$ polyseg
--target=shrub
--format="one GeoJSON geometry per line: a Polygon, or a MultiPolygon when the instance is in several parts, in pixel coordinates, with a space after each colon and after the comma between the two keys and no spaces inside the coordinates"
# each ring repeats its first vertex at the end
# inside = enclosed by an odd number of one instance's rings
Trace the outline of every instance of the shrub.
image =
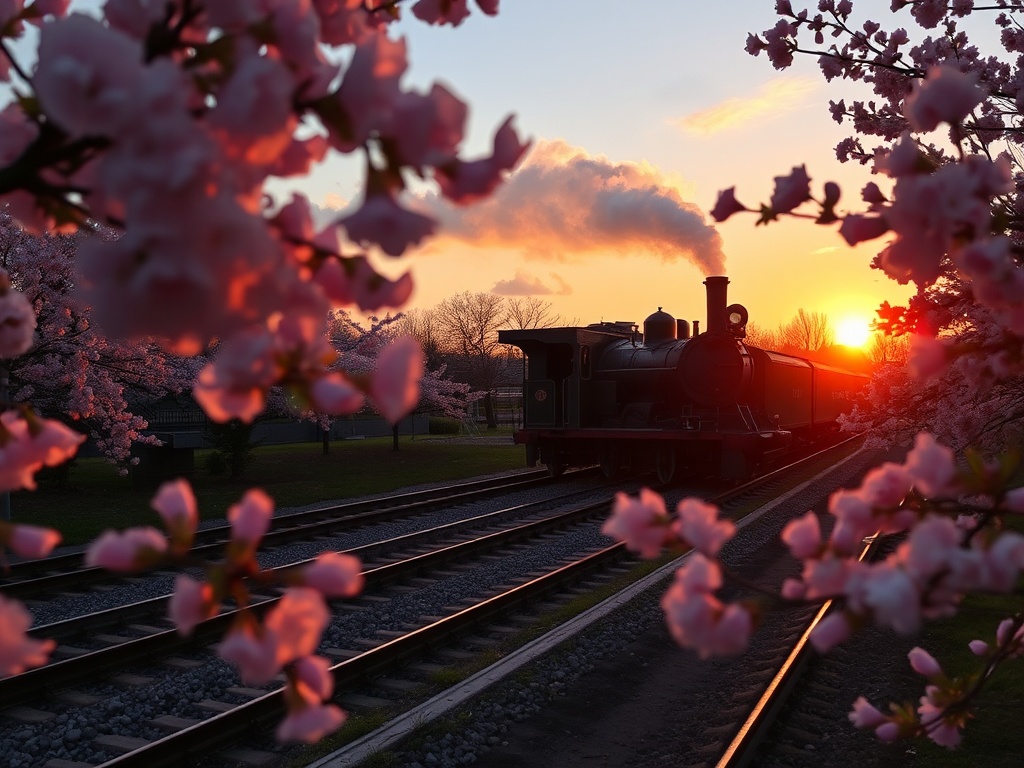
{"type": "Polygon", "coordinates": [[[429,419],[429,434],[435,435],[460,434],[462,425],[460,421],[456,419],[448,417],[439,417],[431,416],[429,419]]]}

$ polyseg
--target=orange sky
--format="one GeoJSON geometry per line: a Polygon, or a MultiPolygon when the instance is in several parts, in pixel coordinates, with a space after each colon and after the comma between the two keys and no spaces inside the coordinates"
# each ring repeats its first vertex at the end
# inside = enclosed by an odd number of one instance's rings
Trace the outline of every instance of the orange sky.
{"type": "MultiPolygon", "coordinates": [[[[911,292],[868,267],[879,243],[852,251],[831,227],[788,221],[757,228],[752,214],[715,226],[707,215],[719,190],[736,185],[738,198],[753,207],[769,198],[773,178],[805,162],[816,194],[827,179],[841,182],[844,192],[839,209],[859,210],[859,190],[870,177],[866,169],[836,162],[833,147],[848,133],[828,116],[828,99],[851,98],[850,86],[826,86],[810,60],[782,73],[743,52],[745,33],[774,25],[773,0],[735,0],[692,8],[675,0],[652,0],[642,14],[623,14],[621,4],[597,0],[561,0],[558,4],[522,0],[504,5],[495,19],[473,17],[457,31],[406,24],[412,66],[405,83],[423,88],[439,78],[471,105],[466,155],[470,158],[487,152],[494,128],[513,111],[520,134],[534,139],[533,150],[499,194],[480,206],[456,211],[441,204],[431,186],[418,187],[414,204],[440,217],[443,234],[407,259],[373,258],[391,276],[411,266],[417,286],[411,306],[431,306],[459,291],[490,291],[548,299],[566,321],[641,320],[660,306],[677,317],[704,319],[703,277],[723,272],[731,278],[729,299],[747,305],[752,322],[773,328],[800,309],[827,313],[835,324],[852,315],[869,321],[881,300],[903,303],[911,292]]],[[[331,161],[300,188],[324,208],[344,208],[358,194],[360,161],[331,161]]]]}

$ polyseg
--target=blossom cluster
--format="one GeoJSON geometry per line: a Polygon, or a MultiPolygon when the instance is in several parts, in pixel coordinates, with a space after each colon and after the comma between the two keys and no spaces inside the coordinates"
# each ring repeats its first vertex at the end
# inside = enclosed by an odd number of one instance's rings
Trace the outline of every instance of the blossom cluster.
{"type": "MultiPolygon", "coordinates": [[[[1009,489],[1006,468],[992,465],[973,470],[958,470],[951,450],[922,432],[902,464],[889,462],[869,471],[857,488],[837,490],[829,497],[830,534],[824,537],[818,515],[812,510],[786,524],[780,536],[792,555],[803,563],[801,576],[780,584],[779,599],[795,604],[833,602],[836,607],[812,630],[810,640],[823,653],[849,638],[854,630],[870,620],[904,634],[917,633],[923,619],[952,616],[966,593],[977,591],[1009,594],[1024,569],[1024,536],[1012,530],[987,531],[988,523],[999,516],[1024,514],[1024,488],[1009,489]],[[896,532],[906,536],[891,555],[875,563],[860,559],[866,539],[896,532]],[[969,513],[961,495],[984,488],[988,500],[969,513]],[[962,514],[955,520],[943,513],[953,504],[962,514]]],[[[758,609],[751,603],[723,603],[715,594],[725,584],[718,552],[736,531],[732,522],[718,519],[718,508],[692,497],[679,502],[674,520],[668,516],[662,496],[646,488],[635,499],[620,493],[602,530],[645,558],[657,557],[665,547],[696,549],[679,569],[661,602],[670,632],[681,646],[692,648],[702,657],[744,652],[758,618],[758,609]]],[[[946,715],[943,708],[958,702],[953,682],[931,685],[917,723],[902,719],[898,728],[883,728],[879,735],[891,738],[921,732],[948,746],[964,722],[963,706],[946,715]],[[932,721],[937,717],[947,724],[939,728],[932,721]]],[[[992,654],[980,640],[973,647],[979,655],[992,654]]],[[[879,727],[883,724],[865,716],[854,720],[879,727]]],[[[1021,638],[1015,635],[1014,652],[1021,650],[1021,638]]]]}
{"type": "MultiPolygon", "coordinates": [[[[92,219],[124,230],[118,239],[86,238],[78,249],[78,294],[107,333],[120,337],[153,337],[169,351],[193,355],[218,338],[218,358],[201,373],[195,394],[214,419],[251,418],[262,408],[268,387],[283,383],[320,412],[349,413],[362,400],[352,383],[324,368],[334,360],[320,341],[329,307],[353,304],[365,311],[400,306],[411,294],[410,276],[392,280],[379,275],[364,252],[343,253],[350,246],[373,248],[396,257],[434,231],[433,220],[401,204],[405,173],[434,178],[442,194],[460,205],[489,194],[526,151],[508,118],[495,133],[493,154],[468,161],[459,156],[468,109],[449,89],[437,83],[426,93],[404,89],[400,81],[408,65],[404,40],[389,37],[388,25],[398,16],[398,3],[380,7],[359,2],[290,4],[181,2],[107,2],[102,18],[67,12],[67,3],[14,3],[6,6],[0,42],[21,38],[26,22],[40,26],[38,57],[31,75],[12,62],[3,74],[27,93],[3,111],[5,171],[0,174],[0,201],[29,230],[75,227],[92,219]],[[365,195],[359,208],[315,232],[308,200],[299,194],[280,207],[263,187],[269,179],[301,175],[333,151],[366,155],[365,195]],[[350,46],[352,58],[343,68],[323,46],[350,46]]],[[[468,13],[467,4],[419,1],[413,14],[427,22],[458,25],[468,13]]],[[[498,3],[485,2],[480,9],[493,15],[498,3]]]]}
{"type": "Polygon", "coordinates": [[[255,556],[273,516],[273,501],[260,489],[251,489],[227,512],[232,536],[225,546],[223,561],[195,563],[188,557],[199,519],[195,497],[188,482],[179,480],[162,484],[151,503],[165,526],[166,534],[153,527],[135,527],[120,531],[107,531],[88,547],[86,564],[126,574],[168,564],[199,565],[207,572],[205,580],[200,581],[179,573],[167,610],[179,633],[189,635],[199,623],[216,615],[225,599],[233,598],[239,606],[238,615],[218,649],[220,657],[238,667],[244,683],[263,686],[283,671],[286,676],[287,716],[278,727],[278,737],[284,741],[314,741],[339,728],[346,716],[336,705],[323,703],[331,698],[333,681],[328,660],[315,654],[330,614],[324,599],[352,597],[360,592],[363,582],[359,559],[332,551],[278,574],[260,569],[255,556]],[[260,620],[249,597],[250,584],[268,585],[279,579],[287,587],[278,602],[260,620]]]}
{"type": "MultiPolygon", "coordinates": [[[[1013,447],[1020,442],[1020,384],[1024,373],[1024,256],[1019,117],[1024,100],[1019,69],[1024,40],[1014,13],[1024,12],[1024,2],[1003,0],[982,7],[969,0],[895,0],[890,10],[909,14],[911,23],[855,22],[851,0],[819,0],[815,10],[794,10],[792,0],[776,0],[776,25],[747,39],[747,53],[766,56],[776,69],[790,68],[798,54],[814,56],[825,79],[863,82],[875,98],[830,102],[830,114],[839,124],[852,124],[855,133],[835,147],[838,159],[869,165],[879,179],[862,187],[860,212],[839,211],[840,188],[830,181],[816,197],[805,165],[777,178],[770,201],[755,208],[738,201],[735,187],[721,192],[710,214],[720,222],[742,211],[757,214],[760,225],[788,215],[833,225],[850,246],[879,239],[883,243],[871,265],[899,283],[916,283],[917,292],[904,309],[882,305],[878,327],[888,333],[911,334],[907,365],[885,365],[870,384],[867,397],[843,423],[849,428],[875,428],[876,440],[901,443],[927,424],[904,463],[886,463],[868,474],[859,488],[835,492],[828,501],[832,523],[827,537],[813,512],[791,522],[781,534],[793,555],[803,561],[802,575],[781,585],[782,598],[799,602],[834,600],[839,607],[815,628],[811,641],[822,651],[831,647],[869,620],[903,633],[916,632],[923,620],[952,615],[970,592],[1012,594],[1024,564],[1024,537],[1006,523],[1024,510],[1024,489],[1013,488],[1013,447]],[[993,10],[1003,57],[983,55],[962,27],[963,16],[993,10]],[[864,537],[893,532],[903,537],[895,552],[879,563],[862,563],[854,556],[864,537]],[[1004,459],[988,463],[969,446],[983,446],[1004,459]],[[866,147],[865,136],[882,140],[878,146],[866,147]],[[963,452],[958,463],[948,444],[963,452]],[[914,24],[925,32],[915,39],[914,24]]],[[[938,662],[919,647],[910,653],[911,666],[929,680],[919,706],[894,706],[887,716],[859,698],[849,719],[858,727],[871,728],[883,740],[922,734],[947,747],[956,746],[979,693],[999,664],[1020,656],[1020,613],[1000,623],[994,643],[975,640],[970,646],[983,662],[982,670],[959,678],[945,676],[938,662]]]]}
{"type": "MultiPolygon", "coordinates": [[[[495,131],[490,155],[470,160],[460,156],[469,107],[439,82],[424,92],[402,86],[408,46],[389,31],[405,5],[424,23],[457,26],[471,13],[467,0],[267,2],[263,0],[107,0],[95,13],[69,13],[70,0],[14,0],[0,4],[0,77],[12,96],[0,112],[0,197],[6,233],[22,268],[17,275],[0,274],[0,357],[14,361],[17,402],[41,401],[42,412],[78,419],[110,457],[124,463],[146,424],[124,404],[117,377],[93,374],[99,368],[148,372],[152,395],[180,391],[194,377],[193,395],[211,419],[250,421],[266,408],[272,388],[286,390],[294,409],[322,417],[353,412],[367,400],[394,423],[420,401],[424,359],[412,338],[396,338],[376,352],[373,370],[343,358],[325,339],[334,311],[347,306],[369,312],[402,306],[414,287],[408,272],[392,280],[377,271],[373,259],[398,257],[436,231],[436,223],[404,202],[407,179],[433,180],[443,197],[460,206],[489,195],[526,152],[509,116],[495,131]],[[317,230],[306,197],[275,200],[267,182],[304,175],[331,154],[359,152],[365,158],[366,180],[358,206],[317,230]],[[174,370],[168,355],[209,357],[174,370]],[[13,231],[9,220],[41,239],[34,242],[13,231]],[[75,234],[74,243],[46,239],[52,234],[75,234]],[[45,343],[33,347],[37,325],[46,333],[45,343]]],[[[328,554],[298,571],[281,602],[260,621],[246,601],[248,580],[264,578],[253,557],[274,506],[265,493],[253,489],[229,513],[235,532],[223,563],[207,565],[208,582],[179,577],[170,609],[180,630],[188,631],[230,596],[244,609],[220,650],[253,683],[286,673],[289,715],[278,730],[281,739],[314,739],[341,724],[342,712],[326,702],[333,688],[326,660],[312,655],[328,616],[323,596],[348,596],[358,590],[358,562],[328,554]]],[[[105,533],[89,548],[88,562],[122,572],[187,561],[197,518],[190,489],[177,484],[163,487],[153,504],[164,518],[168,535],[150,526],[105,533]]],[[[36,470],[69,459],[85,437],[24,407],[0,414],[0,489],[33,488],[36,470]]],[[[27,640],[28,614],[14,601],[0,601],[0,674],[43,663],[52,643],[27,640]]],[[[4,545],[25,552],[29,529],[0,529],[4,545]]],[[[446,403],[459,392],[438,385],[435,374],[427,389],[446,403]]],[[[476,0],[480,12],[495,15],[499,0],[476,0]]]]}

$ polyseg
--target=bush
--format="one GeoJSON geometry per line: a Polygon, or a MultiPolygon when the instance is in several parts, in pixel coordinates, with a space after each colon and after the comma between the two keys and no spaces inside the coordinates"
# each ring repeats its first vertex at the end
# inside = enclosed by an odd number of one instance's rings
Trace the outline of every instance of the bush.
{"type": "Polygon", "coordinates": [[[448,417],[439,417],[431,416],[429,419],[429,434],[434,435],[446,435],[451,434],[456,435],[461,433],[462,424],[459,420],[448,417]]]}
{"type": "Polygon", "coordinates": [[[208,425],[204,437],[216,450],[207,457],[206,466],[209,472],[216,476],[227,470],[231,480],[239,479],[253,459],[252,452],[259,444],[251,440],[253,425],[244,423],[237,419],[233,419],[223,424],[213,422],[208,425]]]}

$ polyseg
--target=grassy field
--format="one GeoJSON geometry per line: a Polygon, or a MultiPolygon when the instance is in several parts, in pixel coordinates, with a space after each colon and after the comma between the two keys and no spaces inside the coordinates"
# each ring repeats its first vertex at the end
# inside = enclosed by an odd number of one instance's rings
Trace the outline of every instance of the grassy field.
{"type": "MultiPolygon", "coordinates": [[[[205,468],[206,450],[196,450],[196,475],[191,478],[203,519],[223,518],[228,508],[250,487],[260,486],[273,497],[278,507],[299,506],[318,502],[386,492],[418,484],[471,477],[526,466],[522,447],[513,445],[509,436],[505,445],[481,438],[452,440],[402,437],[399,452],[393,451],[391,437],[333,442],[327,455],[323,455],[320,442],[256,447],[252,455],[252,462],[240,480],[212,476],[205,468]]],[[[63,532],[65,544],[83,544],[105,529],[160,523],[148,504],[156,486],[138,486],[131,478],[119,476],[115,468],[101,459],[75,459],[67,485],[61,487],[43,477],[38,491],[12,493],[12,517],[13,521],[55,527],[63,532]]]]}

